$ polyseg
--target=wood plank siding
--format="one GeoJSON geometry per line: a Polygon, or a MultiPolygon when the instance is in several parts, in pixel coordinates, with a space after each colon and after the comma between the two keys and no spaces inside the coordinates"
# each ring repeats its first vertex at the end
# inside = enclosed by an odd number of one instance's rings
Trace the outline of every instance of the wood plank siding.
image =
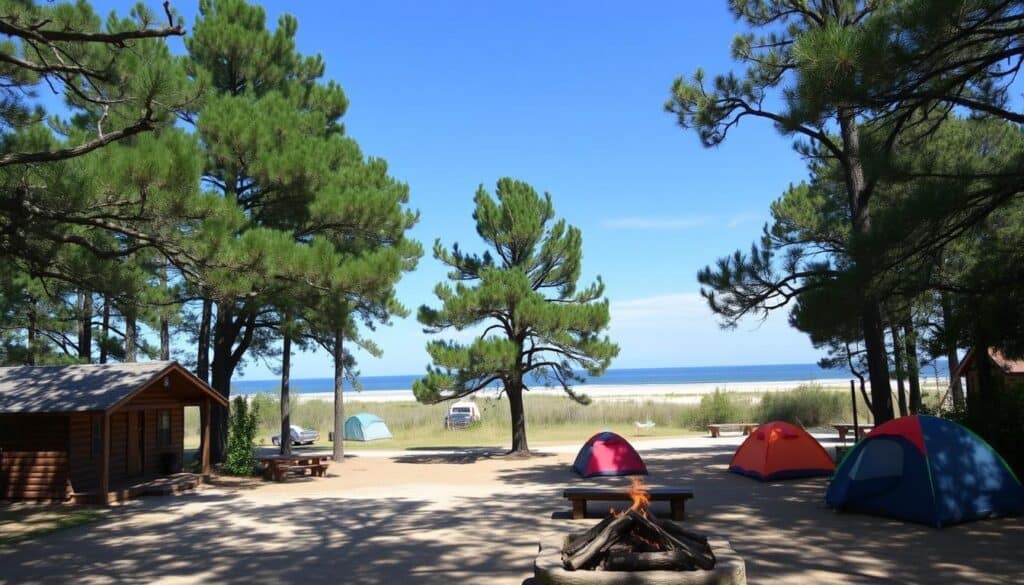
{"type": "Polygon", "coordinates": [[[67,450],[69,433],[68,417],[60,415],[0,415],[0,496],[7,499],[52,500],[64,500],[67,496],[68,464],[68,454],[67,450]]]}
{"type": "Polygon", "coordinates": [[[99,487],[99,468],[102,455],[102,448],[98,438],[94,438],[93,432],[102,433],[102,413],[74,413],[70,417],[69,458],[71,492],[82,493],[94,491],[99,487]]]}

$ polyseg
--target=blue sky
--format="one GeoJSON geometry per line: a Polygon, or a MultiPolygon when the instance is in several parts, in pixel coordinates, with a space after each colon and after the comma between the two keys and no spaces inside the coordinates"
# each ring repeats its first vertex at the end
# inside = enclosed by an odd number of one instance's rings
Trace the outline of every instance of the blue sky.
{"type": "MultiPolygon", "coordinates": [[[[662,108],[674,77],[702,67],[712,74],[736,67],[729,57],[729,45],[738,28],[722,0],[701,2],[646,2],[640,7],[613,2],[542,2],[531,0],[503,4],[479,1],[338,3],[263,2],[271,24],[285,10],[299,18],[298,45],[303,54],[320,53],[327,62],[327,76],[341,83],[352,102],[344,123],[366,154],[387,159],[393,175],[411,186],[411,204],[423,218],[412,233],[428,250],[417,271],[404,277],[398,288],[400,299],[411,309],[433,301],[432,289],[445,271],[428,253],[434,239],[481,250],[471,219],[473,193],[481,182],[491,188],[498,177],[513,176],[552,194],[558,214],[583,230],[585,277],[603,276],[612,306],[612,337],[622,349],[614,368],[812,362],[819,357],[804,335],[789,329],[783,314],[722,332],[699,296],[695,275],[700,268],[739,247],[747,249],[768,217],[768,205],[792,182],[803,180],[807,170],[789,143],[768,124],[753,120],[741,124],[721,148],[703,149],[695,133],[681,130],[662,108]]],[[[363,375],[422,373],[428,361],[422,328],[410,316],[372,334],[385,353],[381,360],[359,355],[363,375]]],[[[293,377],[326,377],[333,370],[326,354],[299,354],[293,360],[293,377]]],[[[173,5],[192,25],[198,3],[176,0],[173,5]]],[[[274,377],[265,364],[251,364],[244,373],[247,379],[274,377]]],[[[98,2],[98,9],[126,11],[130,3],[98,2]]]]}

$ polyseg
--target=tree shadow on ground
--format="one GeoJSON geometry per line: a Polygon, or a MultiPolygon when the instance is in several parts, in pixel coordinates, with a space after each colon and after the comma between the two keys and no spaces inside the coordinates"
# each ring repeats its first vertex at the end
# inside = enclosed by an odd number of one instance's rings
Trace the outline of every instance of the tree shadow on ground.
{"type": "Polygon", "coordinates": [[[504,450],[490,450],[475,448],[469,450],[455,448],[454,452],[407,455],[403,455],[393,458],[397,463],[410,464],[471,464],[481,460],[505,460],[512,461],[537,460],[555,456],[551,453],[534,452],[528,457],[511,454],[504,450]]]}
{"type": "MultiPolygon", "coordinates": [[[[885,518],[838,513],[824,506],[824,495],[829,478],[812,478],[764,483],[727,471],[735,445],[650,450],[642,453],[650,474],[643,479],[651,486],[693,486],[697,496],[687,503],[687,523],[699,531],[726,538],[746,561],[751,582],[791,582],[918,583],[948,582],[1013,583],[1024,581],[1024,573],[1019,562],[1019,548],[1024,545],[1024,521],[1020,518],[993,519],[939,529],[885,518]]],[[[628,486],[627,477],[581,478],[570,473],[565,466],[543,465],[524,469],[507,470],[499,477],[513,486],[558,483],[583,486],[628,486]]],[[[590,505],[588,513],[602,515],[601,502],[590,505]]]]}
{"type": "MultiPolygon", "coordinates": [[[[346,488],[340,478],[296,485],[296,493],[275,484],[240,493],[202,492],[188,496],[152,499],[118,510],[103,524],[74,528],[0,551],[0,582],[62,582],[69,575],[84,583],[146,583],[160,579],[226,583],[283,582],[322,583],[529,583],[538,541],[557,538],[591,524],[596,520],[565,520],[551,515],[570,509],[560,490],[573,485],[627,485],[627,477],[581,478],[570,471],[570,454],[532,460],[481,460],[479,465],[432,469],[421,483],[346,488]],[[490,474],[495,480],[460,484],[482,473],[490,474]]],[[[650,473],[646,479],[653,486],[691,485],[697,496],[687,504],[687,523],[694,529],[727,539],[746,561],[750,583],[937,583],[1015,583],[1023,580],[1019,554],[1024,542],[1024,522],[1019,518],[976,522],[939,530],[893,520],[833,512],[822,504],[827,478],[766,483],[726,472],[735,443],[704,447],[642,451],[650,473]]],[[[349,467],[347,474],[363,472],[349,467]]]]}
{"type": "Polygon", "coordinates": [[[0,550],[0,563],[11,582],[52,582],[70,574],[85,583],[147,583],[162,579],[188,579],[200,582],[237,583],[267,582],[338,583],[452,583],[518,583],[530,573],[547,502],[457,496],[445,504],[407,498],[367,499],[304,497],[281,503],[253,502],[244,497],[199,495],[148,501],[97,529],[72,530],[13,549],[0,550]]]}

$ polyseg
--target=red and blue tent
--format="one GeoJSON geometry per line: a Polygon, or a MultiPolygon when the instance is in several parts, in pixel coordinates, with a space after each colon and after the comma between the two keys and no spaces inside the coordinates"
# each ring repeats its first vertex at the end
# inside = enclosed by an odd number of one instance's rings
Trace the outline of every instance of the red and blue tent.
{"type": "Polygon", "coordinates": [[[580,449],[572,469],[584,477],[601,476],[647,475],[647,469],[640,456],[629,442],[621,436],[611,431],[606,431],[595,434],[580,449]]]}
{"type": "Polygon", "coordinates": [[[892,517],[932,525],[937,527],[989,517],[1024,514],[1024,488],[1002,458],[982,439],[961,425],[936,417],[919,415],[898,418],[877,427],[853,448],[841,462],[826,493],[826,503],[833,508],[892,517]]]}

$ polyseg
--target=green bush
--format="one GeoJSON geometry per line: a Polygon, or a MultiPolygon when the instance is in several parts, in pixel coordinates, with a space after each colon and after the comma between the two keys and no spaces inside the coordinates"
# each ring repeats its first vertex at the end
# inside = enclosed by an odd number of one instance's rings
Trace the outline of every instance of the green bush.
{"type": "Polygon", "coordinates": [[[710,424],[717,423],[746,422],[750,415],[749,398],[745,401],[724,391],[717,389],[713,393],[702,396],[699,406],[691,408],[683,413],[682,426],[694,429],[703,430],[710,424]]]}
{"type": "Polygon", "coordinates": [[[229,424],[226,459],[221,470],[230,475],[245,476],[252,475],[256,467],[255,450],[255,440],[259,417],[259,404],[255,401],[251,408],[244,397],[238,396],[232,402],[229,414],[229,424]]]}
{"type": "Polygon", "coordinates": [[[990,444],[996,452],[1000,454],[1018,477],[1024,477],[1024,446],[1019,437],[1020,429],[1024,427],[1024,388],[1010,388],[997,393],[991,400],[972,405],[970,409],[943,410],[941,416],[962,424],[974,432],[990,444]]]}
{"type": "Polygon", "coordinates": [[[812,384],[800,386],[792,391],[767,393],[762,398],[757,410],[758,423],[776,420],[786,421],[804,427],[815,427],[846,420],[849,409],[849,399],[845,393],[825,389],[817,385],[812,384]]]}

